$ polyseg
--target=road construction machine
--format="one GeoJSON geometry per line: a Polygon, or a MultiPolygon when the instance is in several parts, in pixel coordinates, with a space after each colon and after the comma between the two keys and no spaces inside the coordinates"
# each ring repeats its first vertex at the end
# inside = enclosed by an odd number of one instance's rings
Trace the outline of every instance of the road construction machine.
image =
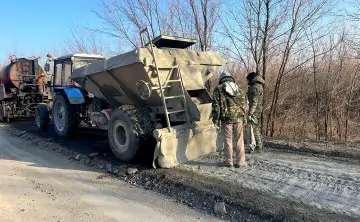
{"type": "Polygon", "coordinates": [[[169,168],[218,150],[216,129],[211,121],[212,99],[204,84],[227,62],[218,53],[211,51],[199,51],[188,49],[197,42],[193,39],[163,35],[152,39],[146,28],[140,34],[142,42],[141,46],[131,51],[77,68],[72,71],[70,78],[95,97],[90,103],[85,101],[80,93],[73,96],[79,103],[75,104],[65,99],[56,99],[53,106],[54,126],[56,131],[71,132],[72,122],[76,111],[81,107],[86,107],[88,123],[99,128],[107,130],[109,142],[113,153],[119,160],[129,162],[150,151],[154,167],[169,168]]]}
{"type": "Polygon", "coordinates": [[[51,96],[48,102],[37,105],[35,115],[36,124],[40,131],[44,131],[48,128],[50,121],[57,121],[60,119],[65,118],[69,121],[64,122],[62,126],[60,122],[55,122],[54,127],[57,134],[62,136],[66,135],[76,128],[82,121],[86,121],[87,117],[87,113],[82,104],[90,104],[93,98],[93,94],[90,94],[70,78],[73,69],[89,64],[94,61],[103,60],[106,58],[97,54],[74,53],[72,54],[64,55],[56,58],[49,54],[47,56],[47,60],[44,69],[46,73],[46,76],[50,76],[50,80],[46,84],[46,88],[50,93],[51,96]],[[69,112],[65,112],[63,108],[71,110],[69,112]],[[79,94],[82,98],[77,98],[79,94]],[[63,104],[60,108],[58,104],[63,104]],[[68,115],[66,117],[62,115],[68,115]]]}

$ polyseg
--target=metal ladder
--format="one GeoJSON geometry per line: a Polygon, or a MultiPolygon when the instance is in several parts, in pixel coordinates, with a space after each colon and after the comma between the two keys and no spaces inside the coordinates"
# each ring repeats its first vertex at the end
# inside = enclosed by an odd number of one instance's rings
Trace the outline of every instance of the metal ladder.
{"type": "Polygon", "coordinates": [[[141,37],[142,47],[146,46],[145,45],[143,35],[145,31],[147,35],[149,40],[150,48],[150,52],[153,58],[158,82],[159,87],[155,87],[152,89],[159,89],[160,91],[161,97],[166,118],[168,131],[171,132],[171,125],[169,115],[174,114],[185,112],[186,120],[187,124],[190,124],[190,120],[186,99],[184,87],[181,72],[178,66],[172,67],[171,68],[166,80],[165,79],[164,85],[162,82],[160,78],[159,71],[159,69],[169,69],[168,67],[166,68],[159,68],[157,65],[156,55],[155,54],[152,42],[148,28],[144,28],[140,33],[141,37]],[[166,104],[166,101],[172,99],[181,99],[183,103],[183,109],[169,111],[166,104]],[[169,83],[179,83],[180,85],[181,90],[181,94],[177,95],[173,95],[165,96],[164,93],[165,89],[170,88],[169,83]],[[177,79],[171,79],[172,75],[174,74],[174,70],[176,70],[177,75],[177,79]]]}

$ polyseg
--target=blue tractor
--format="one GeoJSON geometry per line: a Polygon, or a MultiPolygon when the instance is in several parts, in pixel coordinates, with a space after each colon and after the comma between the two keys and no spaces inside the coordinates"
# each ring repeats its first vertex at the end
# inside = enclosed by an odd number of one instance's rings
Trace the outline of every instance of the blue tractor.
{"type": "Polygon", "coordinates": [[[88,118],[87,108],[89,104],[93,104],[94,97],[70,78],[73,70],[74,69],[79,68],[95,61],[104,60],[106,59],[102,55],[90,54],[77,53],[54,58],[49,54],[47,55],[48,59],[45,65],[44,69],[49,79],[47,82],[46,87],[50,88],[51,95],[48,103],[39,104],[36,108],[35,117],[37,127],[41,131],[47,131],[51,119],[53,124],[54,129],[59,136],[66,136],[78,127],[81,122],[85,122],[88,118]]]}

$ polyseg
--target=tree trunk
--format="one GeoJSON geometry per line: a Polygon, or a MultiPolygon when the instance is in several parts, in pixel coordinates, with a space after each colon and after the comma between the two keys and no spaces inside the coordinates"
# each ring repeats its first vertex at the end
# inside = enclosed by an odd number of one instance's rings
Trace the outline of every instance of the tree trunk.
{"type": "Polygon", "coordinates": [[[356,69],[353,77],[351,83],[347,100],[345,115],[345,133],[344,138],[346,142],[348,138],[348,129],[349,115],[351,103],[353,95],[353,90],[355,87],[356,79],[357,75],[360,65],[360,64],[359,64],[356,69]]]}
{"type": "MultiPolygon", "coordinates": [[[[262,54],[262,77],[265,81],[266,79],[267,62],[268,56],[268,42],[267,37],[268,39],[268,34],[270,15],[270,0],[266,0],[265,2],[266,12],[266,18],[265,23],[263,40],[262,45],[262,49],[263,53],[262,54]]],[[[265,126],[264,124],[261,124],[261,133],[264,134],[265,126]]],[[[261,123],[263,123],[264,117],[264,111],[262,111],[261,116],[261,123]]],[[[265,95],[266,91],[266,87],[264,83],[263,90],[263,95],[265,95]]],[[[265,99],[263,99],[263,108],[265,104],[265,99]]]]}

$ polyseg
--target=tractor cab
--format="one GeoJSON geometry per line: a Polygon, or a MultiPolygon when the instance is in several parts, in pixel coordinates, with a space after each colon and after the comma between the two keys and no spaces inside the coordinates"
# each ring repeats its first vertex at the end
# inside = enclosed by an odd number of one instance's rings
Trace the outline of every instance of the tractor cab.
{"type": "Polygon", "coordinates": [[[51,76],[50,85],[57,87],[80,87],[78,84],[71,80],[71,74],[73,70],[89,64],[94,61],[105,60],[105,57],[95,54],[90,54],[76,53],[62,56],[57,58],[53,58],[50,54],[47,55],[48,59],[45,65],[44,69],[47,73],[47,74],[51,76]]]}
{"type": "MultiPolygon", "coordinates": [[[[76,123],[80,123],[80,119],[84,116],[86,116],[86,110],[83,108],[92,101],[93,95],[89,93],[78,84],[72,80],[72,74],[73,70],[89,64],[95,61],[105,60],[106,58],[100,55],[78,53],[61,56],[57,58],[55,58],[48,54],[46,63],[44,67],[44,70],[50,79],[47,79],[47,87],[50,87],[51,97],[48,104],[39,104],[36,109],[36,122],[38,129],[42,131],[46,129],[50,121],[50,116],[57,127],[57,123],[64,124],[64,119],[70,116],[64,116],[62,112],[65,109],[71,109],[74,118],[72,123],[72,127],[76,123]]],[[[59,135],[64,132],[55,127],[55,130],[59,131],[59,135]]]]}

